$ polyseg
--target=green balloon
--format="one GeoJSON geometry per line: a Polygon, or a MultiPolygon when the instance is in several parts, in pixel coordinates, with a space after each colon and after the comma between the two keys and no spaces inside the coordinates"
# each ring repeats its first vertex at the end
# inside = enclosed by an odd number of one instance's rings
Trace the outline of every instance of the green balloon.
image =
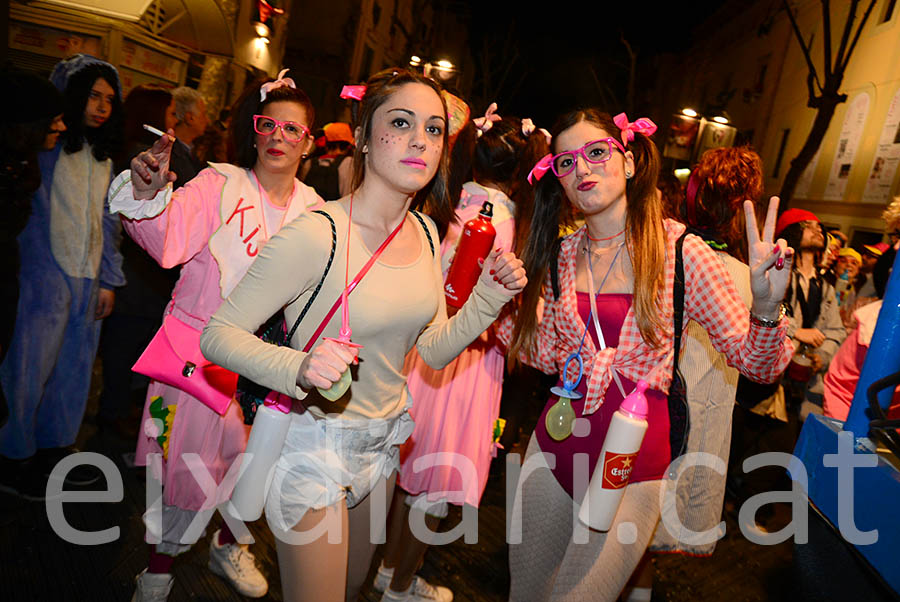
{"type": "Polygon", "coordinates": [[[322,397],[333,402],[342,397],[348,389],[351,383],[351,376],[349,368],[343,372],[340,379],[327,389],[317,388],[322,397]]]}
{"type": "Polygon", "coordinates": [[[546,415],[545,424],[548,433],[555,441],[562,441],[572,434],[572,425],[576,417],[575,413],[568,398],[560,397],[557,403],[552,406],[546,415]]]}

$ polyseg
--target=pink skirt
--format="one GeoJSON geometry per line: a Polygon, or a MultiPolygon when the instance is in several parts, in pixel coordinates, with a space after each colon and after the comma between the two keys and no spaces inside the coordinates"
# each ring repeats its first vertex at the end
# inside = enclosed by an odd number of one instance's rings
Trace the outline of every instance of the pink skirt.
{"type": "Polygon", "coordinates": [[[149,388],[141,423],[142,428],[137,440],[136,465],[148,466],[147,454],[162,454],[163,450],[157,440],[159,422],[150,416],[149,408],[154,397],[161,396],[166,407],[175,404],[177,408],[170,428],[167,460],[162,461],[162,474],[157,476],[163,484],[163,504],[194,511],[211,508],[230,498],[239,466],[235,466],[228,483],[221,485],[235,459],[246,449],[250,426],[244,425],[242,412],[238,404],[232,401],[223,417],[219,415],[197,399],[178,389],[158,382],[152,382],[149,388]],[[196,477],[190,470],[188,459],[193,466],[196,477]]]}
{"type": "Polygon", "coordinates": [[[480,339],[473,343],[457,358],[442,370],[436,371],[427,366],[414,350],[407,358],[408,386],[412,401],[411,414],[415,422],[413,434],[400,449],[401,465],[397,482],[406,491],[415,495],[426,493],[429,501],[444,500],[458,505],[467,504],[477,507],[486,484],[491,460],[496,454],[496,445],[493,441],[493,431],[499,412],[504,365],[504,358],[493,343],[486,343],[480,339]]]}

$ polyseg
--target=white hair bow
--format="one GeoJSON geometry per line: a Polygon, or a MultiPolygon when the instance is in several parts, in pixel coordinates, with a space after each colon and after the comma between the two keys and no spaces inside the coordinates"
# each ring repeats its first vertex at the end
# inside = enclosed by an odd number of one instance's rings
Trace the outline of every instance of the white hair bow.
{"type": "Polygon", "coordinates": [[[285,78],[284,75],[290,70],[286,68],[279,72],[278,76],[275,81],[265,83],[260,86],[260,102],[265,101],[267,94],[271,91],[284,86],[287,86],[296,90],[296,84],[292,78],[285,78]]]}
{"type": "Polygon", "coordinates": [[[491,129],[493,122],[501,120],[503,118],[495,113],[498,107],[496,103],[492,102],[487,109],[483,117],[479,117],[472,120],[478,129],[478,136],[480,136],[491,129]]]}
{"type": "Polygon", "coordinates": [[[541,128],[537,128],[531,118],[526,118],[522,120],[522,131],[523,135],[527,137],[531,135],[536,129],[545,136],[546,141],[548,145],[552,142],[552,137],[548,130],[541,128]]]}

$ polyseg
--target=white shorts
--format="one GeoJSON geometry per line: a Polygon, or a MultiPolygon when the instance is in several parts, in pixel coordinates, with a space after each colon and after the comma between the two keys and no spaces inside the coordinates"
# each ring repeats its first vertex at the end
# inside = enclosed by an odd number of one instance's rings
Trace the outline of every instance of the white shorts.
{"type": "Polygon", "coordinates": [[[290,529],[302,519],[307,510],[326,508],[345,498],[348,509],[354,507],[368,495],[381,477],[388,477],[399,468],[399,447],[413,432],[414,424],[407,410],[390,419],[351,419],[334,418],[316,419],[308,412],[293,415],[281,455],[275,467],[266,502],[266,515],[273,529],[290,529]]]}

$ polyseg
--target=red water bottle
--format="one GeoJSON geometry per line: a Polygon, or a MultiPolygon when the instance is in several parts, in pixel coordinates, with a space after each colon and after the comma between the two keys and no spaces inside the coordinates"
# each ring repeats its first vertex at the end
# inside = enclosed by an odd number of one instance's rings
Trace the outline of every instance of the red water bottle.
{"type": "Polygon", "coordinates": [[[482,271],[479,260],[483,260],[491,253],[496,233],[491,221],[493,207],[491,202],[485,201],[480,212],[476,217],[465,224],[459,238],[455,255],[447,276],[444,289],[447,304],[453,307],[460,308],[468,298],[482,271]]]}

